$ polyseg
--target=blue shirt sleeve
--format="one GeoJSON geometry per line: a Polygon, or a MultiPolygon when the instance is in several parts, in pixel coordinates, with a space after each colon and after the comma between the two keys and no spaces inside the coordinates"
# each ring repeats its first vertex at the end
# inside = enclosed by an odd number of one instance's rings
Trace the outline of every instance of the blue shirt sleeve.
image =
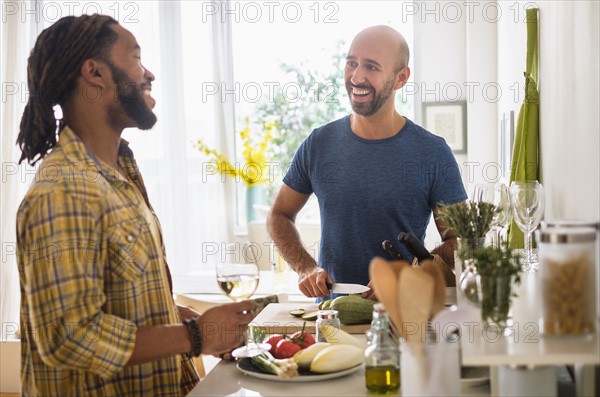
{"type": "Polygon", "coordinates": [[[308,195],[312,194],[314,190],[311,181],[309,168],[311,140],[312,135],[309,135],[301,144],[295,154],[288,170],[283,180],[283,181],[287,186],[300,193],[308,195]]]}
{"type": "Polygon", "coordinates": [[[439,207],[441,203],[448,204],[454,204],[463,201],[467,199],[467,195],[463,185],[459,167],[451,150],[448,145],[443,145],[439,150],[437,156],[437,165],[438,169],[435,176],[431,190],[429,204],[432,209],[439,207]]]}

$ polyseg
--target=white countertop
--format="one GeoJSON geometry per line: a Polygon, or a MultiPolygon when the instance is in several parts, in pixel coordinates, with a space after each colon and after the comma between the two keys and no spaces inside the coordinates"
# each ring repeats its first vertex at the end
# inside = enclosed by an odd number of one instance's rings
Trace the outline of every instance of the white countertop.
{"type": "MultiPolygon", "coordinates": [[[[259,379],[246,375],[237,369],[234,362],[220,361],[192,391],[188,396],[303,396],[322,396],[327,397],[344,396],[365,396],[372,395],[366,390],[363,367],[344,377],[315,382],[284,382],[259,379]]],[[[490,383],[481,383],[473,386],[463,383],[462,388],[462,396],[490,396],[490,383]]],[[[397,395],[401,395],[401,391],[397,395]]]]}
{"type": "Polygon", "coordinates": [[[575,337],[571,338],[545,337],[538,334],[537,329],[533,327],[526,331],[516,332],[512,335],[506,336],[498,336],[492,333],[486,336],[480,337],[485,334],[481,327],[472,327],[473,332],[479,336],[470,340],[462,338],[462,360],[464,365],[475,366],[500,365],[518,365],[537,366],[567,364],[600,364],[600,347],[598,334],[588,337],[575,337]]]}
{"type": "Polygon", "coordinates": [[[513,303],[513,319],[512,334],[508,336],[498,335],[494,332],[486,332],[483,327],[479,315],[479,310],[474,310],[469,322],[461,324],[461,336],[462,358],[463,365],[477,366],[498,365],[514,365],[537,366],[567,364],[600,364],[600,343],[598,335],[598,322],[596,326],[596,334],[583,337],[569,337],[547,336],[540,335],[538,326],[539,308],[538,273],[529,274],[525,273],[522,277],[522,283],[517,289],[518,296],[513,303]]]}

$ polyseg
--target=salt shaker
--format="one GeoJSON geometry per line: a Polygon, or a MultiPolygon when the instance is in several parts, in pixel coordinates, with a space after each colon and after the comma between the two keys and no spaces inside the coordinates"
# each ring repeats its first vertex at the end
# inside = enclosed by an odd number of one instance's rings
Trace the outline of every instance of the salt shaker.
{"type": "Polygon", "coordinates": [[[336,335],[333,333],[340,329],[340,322],[337,310],[320,310],[318,313],[318,317],[316,321],[316,334],[315,338],[317,342],[328,342],[324,335],[336,335]],[[334,328],[329,330],[324,334],[323,330],[320,328],[324,325],[328,325],[334,328]]]}

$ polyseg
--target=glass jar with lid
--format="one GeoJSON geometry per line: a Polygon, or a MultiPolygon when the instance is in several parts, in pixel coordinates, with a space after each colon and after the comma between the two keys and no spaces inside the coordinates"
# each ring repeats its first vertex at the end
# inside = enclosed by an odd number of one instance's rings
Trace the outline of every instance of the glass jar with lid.
{"type": "Polygon", "coordinates": [[[320,310],[318,313],[318,317],[315,324],[316,328],[316,332],[315,337],[316,342],[327,342],[326,336],[333,335],[336,330],[339,330],[341,325],[337,310],[320,310]],[[325,325],[329,325],[328,329],[321,328],[325,325]]]}
{"type": "Polygon", "coordinates": [[[539,258],[540,259],[542,308],[540,322],[540,330],[543,335],[574,336],[591,334],[595,333],[596,301],[596,229],[581,227],[547,227],[538,232],[539,258]]]}

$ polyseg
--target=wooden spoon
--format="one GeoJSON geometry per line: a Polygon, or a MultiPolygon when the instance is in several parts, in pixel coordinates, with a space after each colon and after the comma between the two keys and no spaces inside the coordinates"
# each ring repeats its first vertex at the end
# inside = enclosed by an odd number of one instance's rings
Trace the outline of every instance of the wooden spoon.
{"type": "Polygon", "coordinates": [[[426,260],[421,263],[420,270],[430,275],[434,281],[434,286],[432,306],[428,317],[431,318],[444,309],[445,303],[445,290],[446,284],[444,280],[444,275],[441,266],[447,267],[446,266],[438,255],[434,255],[434,260],[426,260]],[[440,264],[438,261],[438,257],[441,262],[440,264]]]}
{"type": "Polygon", "coordinates": [[[398,330],[405,340],[409,342],[424,342],[427,325],[432,309],[434,300],[435,280],[427,271],[423,271],[419,269],[409,271],[403,271],[398,280],[397,293],[397,298],[402,323],[398,330]]]}
{"type": "Polygon", "coordinates": [[[399,332],[402,328],[402,320],[398,303],[398,295],[397,291],[400,274],[411,270],[407,261],[388,261],[380,257],[376,257],[371,260],[369,268],[370,278],[373,283],[374,290],[379,300],[385,307],[393,324],[399,332]]]}
{"type": "Polygon", "coordinates": [[[410,341],[423,340],[428,320],[443,309],[445,298],[445,285],[443,273],[438,264],[431,260],[423,262],[421,266],[412,269],[407,261],[389,261],[375,256],[369,265],[370,277],[379,300],[386,308],[392,322],[401,336],[410,341]]]}

